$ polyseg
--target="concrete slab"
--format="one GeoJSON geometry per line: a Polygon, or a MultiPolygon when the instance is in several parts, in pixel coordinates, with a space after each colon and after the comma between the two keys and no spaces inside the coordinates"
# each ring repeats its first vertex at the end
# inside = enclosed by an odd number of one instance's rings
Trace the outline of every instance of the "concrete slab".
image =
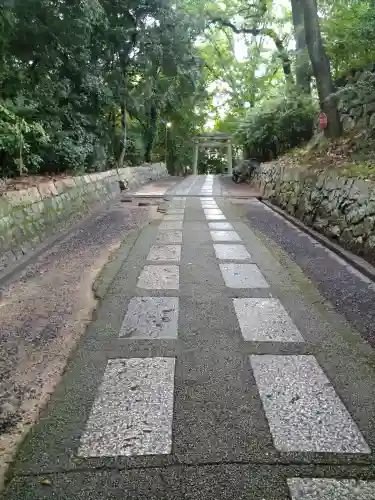
{"type": "Polygon", "coordinates": [[[227,287],[232,288],[268,288],[269,286],[259,269],[255,264],[239,264],[229,263],[227,264],[220,264],[220,269],[224,280],[227,287]]]}
{"type": "Polygon", "coordinates": [[[182,227],[183,225],[182,221],[164,221],[160,224],[159,228],[161,231],[168,230],[166,231],[173,230],[182,230],[182,227]]]}
{"type": "Polygon", "coordinates": [[[169,289],[178,290],[179,288],[179,267],[176,265],[148,265],[143,268],[138,280],[137,287],[141,288],[165,290],[169,289]]]}
{"type": "Polygon", "coordinates": [[[184,214],[174,214],[168,215],[168,214],[164,216],[164,221],[183,221],[184,216],[182,215],[184,214]]]}
{"type": "Polygon", "coordinates": [[[177,338],[178,332],[178,303],[179,299],[176,297],[134,297],[130,301],[126,315],[120,330],[119,336],[134,339],[155,339],[168,338],[173,339],[177,338]]]}
{"type": "Polygon", "coordinates": [[[219,231],[212,231],[210,232],[212,240],[216,242],[233,242],[242,241],[241,237],[239,236],[237,232],[233,231],[228,231],[223,230],[219,231]]]}
{"type": "Polygon", "coordinates": [[[234,229],[231,223],[227,222],[209,222],[208,225],[211,230],[232,231],[234,229]]]}
{"type": "Polygon", "coordinates": [[[303,338],[278,299],[274,298],[238,298],[233,300],[234,306],[244,340],[249,341],[260,341],[264,342],[268,341],[277,342],[304,342],[303,338]]]}
{"type": "Polygon", "coordinates": [[[358,428],[314,357],[305,355],[284,356],[278,355],[264,355],[262,356],[250,356],[250,361],[264,407],[276,448],[281,451],[288,452],[292,451],[342,453],[360,453],[369,454],[370,450],[358,428]]]}
{"type": "Polygon", "coordinates": [[[217,258],[221,260],[250,260],[251,256],[244,245],[236,244],[214,244],[214,248],[215,252],[217,258]]]}
{"type": "Polygon", "coordinates": [[[219,215],[206,215],[206,219],[209,220],[226,220],[226,219],[225,215],[221,215],[217,214],[219,215]]]}
{"type": "Polygon", "coordinates": [[[175,358],[159,358],[145,359],[138,358],[109,360],[97,398],[93,406],[78,452],[78,456],[85,457],[122,456],[167,454],[171,452],[172,440],[172,420],[175,358]]]}
{"type": "Polygon", "coordinates": [[[205,207],[204,212],[206,216],[215,215],[220,215],[224,213],[219,209],[213,208],[206,208],[205,207]]]}
{"type": "Polygon", "coordinates": [[[179,261],[181,257],[181,245],[168,244],[170,245],[153,245],[151,248],[147,258],[148,261],[179,261]]]}
{"type": "Polygon", "coordinates": [[[176,244],[181,244],[182,242],[182,232],[180,231],[170,231],[166,230],[164,231],[160,231],[157,236],[156,241],[156,243],[166,244],[170,244],[172,243],[176,244]]]}

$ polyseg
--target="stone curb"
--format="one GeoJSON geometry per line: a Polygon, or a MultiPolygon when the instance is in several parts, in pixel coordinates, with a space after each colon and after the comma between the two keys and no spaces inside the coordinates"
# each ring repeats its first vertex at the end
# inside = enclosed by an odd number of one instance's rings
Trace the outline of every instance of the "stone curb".
{"type": "Polygon", "coordinates": [[[375,282],[375,268],[370,263],[346,250],[326,237],[314,230],[308,227],[302,222],[266,200],[260,199],[261,202],[293,224],[304,232],[335,253],[368,278],[375,282]]]}
{"type": "Polygon", "coordinates": [[[130,230],[122,241],[119,248],[112,253],[108,261],[100,271],[94,281],[92,288],[93,293],[96,300],[103,300],[116,276],[133,248],[142,230],[149,222],[136,229],[130,230]]]}

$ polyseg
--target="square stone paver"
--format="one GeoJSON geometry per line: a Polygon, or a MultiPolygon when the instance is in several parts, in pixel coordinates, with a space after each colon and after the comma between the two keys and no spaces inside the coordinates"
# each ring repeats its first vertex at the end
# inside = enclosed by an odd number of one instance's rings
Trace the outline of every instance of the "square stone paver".
{"type": "Polygon", "coordinates": [[[223,260],[244,260],[251,259],[251,256],[247,250],[244,245],[238,244],[214,244],[214,248],[215,252],[217,258],[223,260]]]}
{"type": "Polygon", "coordinates": [[[279,300],[275,298],[237,298],[233,300],[234,306],[244,340],[249,341],[297,342],[304,342],[303,338],[279,300]]]}
{"type": "Polygon", "coordinates": [[[183,221],[164,221],[160,223],[159,230],[163,230],[161,231],[168,230],[182,230],[183,221]]]}
{"type": "Polygon", "coordinates": [[[130,301],[126,315],[120,330],[119,337],[127,337],[133,339],[160,339],[165,338],[173,339],[177,338],[178,330],[178,298],[174,297],[134,297],[130,301]]]}
{"type": "Polygon", "coordinates": [[[218,208],[212,208],[208,209],[204,209],[204,212],[206,216],[209,215],[221,215],[223,212],[218,208]]]}
{"type": "MultiPolygon", "coordinates": [[[[355,422],[322,369],[313,355],[250,355],[250,362],[276,449],[283,452],[344,453],[363,453],[370,454],[371,451],[355,422]]],[[[314,497],[320,500],[321,495],[314,497]]]]}
{"type": "MultiPolygon", "coordinates": [[[[90,413],[86,428],[81,437],[79,450],[77,454],[81,457],[108,457],[154,455],[170,454],[172,449],[172,434],[175,362],[175,357],[154,357],[150,358],[140,358],[112,359],[108,360],[105,372],[90,413]]],[[[88,498],[94,498],[92,493],[88,498]]]]}
{"type": "Polygon", "coordinates": [[[181,245],[174,245],[153,245],[151,248],[147,258],[148,261],[179,261],[181,257],[181,245]]]}
{"type": "Polygon", "coordinates": [[[167,214],[170,215],[179,215],[184,214],[184,208],[170,208],[167,210],[167,214]]]}
{"type": "Polygon", "coordinates": [[[182,214],[172,214],[168,215],[168,214],[164,216],[164,220],[167,221],[183,221],[184,215],[182,214]]]}
{"type": "Polygon", "coordinates": [[[176,265],[146,265],[143,269],[140,275],[138,280],[137,287],[147,289],[179,289],[179,267],[176,265]]]}
{"type": "Polygon", "coordinates": [[[166,244],[175,243],[181,244],[182,242],[182,232],[180,231],[162,231],[158,233],[156,241],[158,243],[162,243],[166,244]]]}
{"type": "Polygon", "coordinates": [[[235,241],[242,241],[242,240],[236,231],[211,231],[211,236],[213,241],[222,241],[226,241],[230,242],[235,241]]]}
{"type": "Polygon", "coordinates": [[[213,230],[233,230],[233,226],[228,222],[209,222],[208,224],[210,229],[213,230]]]}
{"type": "Polygon", "coordinates": [[[226,220],[226,218],[224,214],[213,215],[209,215],[205,214],[207,220],[226,220]]]}
{"type": "Polygon", "coordinates": [[[250,264],[228,263],[226,264],[219,264],[226,286],[230,288],[268,288],[269,286],[259,269],[255,264],[250,264]]]}

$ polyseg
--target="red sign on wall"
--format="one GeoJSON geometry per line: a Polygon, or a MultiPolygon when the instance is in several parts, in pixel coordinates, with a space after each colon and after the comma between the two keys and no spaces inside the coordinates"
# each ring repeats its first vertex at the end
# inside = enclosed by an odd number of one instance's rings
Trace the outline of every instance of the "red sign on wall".
{"type": "Polygon", "coordinates": [[[327,115],[323,112],[321,111],[319,114],[319,118],[320,128],[322,129],[326,129],[327,127],[328,122],[327,115]]]}

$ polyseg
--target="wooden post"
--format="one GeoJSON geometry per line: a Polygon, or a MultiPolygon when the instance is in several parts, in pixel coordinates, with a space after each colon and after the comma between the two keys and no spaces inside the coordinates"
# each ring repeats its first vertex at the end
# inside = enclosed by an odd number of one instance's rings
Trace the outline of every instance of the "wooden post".
{"type": "Polygon", "coordinates": [[[194,145],[193,168],[193,175],[197,175],[198,173],[198,145],[196,142],[194,145]]]}

